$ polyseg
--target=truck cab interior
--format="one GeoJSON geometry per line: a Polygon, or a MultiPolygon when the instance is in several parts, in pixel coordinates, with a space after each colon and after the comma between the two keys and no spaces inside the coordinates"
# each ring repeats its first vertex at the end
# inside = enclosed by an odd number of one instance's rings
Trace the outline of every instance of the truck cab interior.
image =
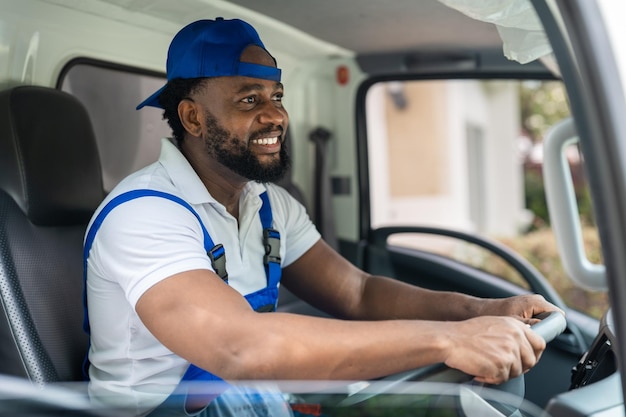
{"type": "MultiPolygon", "coordinates": [[[[540,361],[528,374],[500,387],[480,387],[469,377],[439,364],[373,381],[280,381],[286,400],[328,415],[478,415],[623,416],[623,354],[618,347],[626,342],[626,263],[622,254],[626,248],[626,142],[625,39],[617,36],[620,19],[626,18],[626,9],[609,1],[561,0],[488,1],[436,0],[355,0],[300,2],[284,0],[187,0],[178,2],[130,0],[0,0],[0,297],[3,313],[0,323],[0,415],[119,415],[120,410],[93,407],[86,394],[82,367],[89,339],[83,330],[83,239],[89,219],[104,197],[123,177],[157,159],[162,138],[172,134],[158,109],[135,110],[135,106],[165,81],[165,58],[171,38],[183,25],[199,18],[241,18],[254,25],[283,70],[284,102],[291,118],[287,145],[294,164],[281,184],[304,205],[325,240],[353,264],[365,270],[431,289],[461,292],[481,297],[502,297],[536,292],[567,312],[564,324],[548,319],[536,329],[550,342],[540,361]]],[[[282,287],[278,311],[326,316],[301,295],[282,287]]]]}

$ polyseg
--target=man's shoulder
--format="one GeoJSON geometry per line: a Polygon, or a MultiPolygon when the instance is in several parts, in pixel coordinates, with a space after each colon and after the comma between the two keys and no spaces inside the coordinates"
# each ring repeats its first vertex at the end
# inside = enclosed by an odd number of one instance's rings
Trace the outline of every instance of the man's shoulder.
{"type": "Polygon", "coordinates": [[[109,217],[110,211],[123,212],[126,219],[141,223],[142,219],[147,220],[151,217],[168,217],[187,209],[183,207],[185,200],[180,193],[166,177],[158,175],[158,164],[155,163],[132,174],[123,180],[109,192],[92,217],[92,222],[98,217],[109,217]],[[178,202],[175,206],[172,202],[178,202]]]}
{"type": "Polygon", "coordinates": [[[108,194],[103,203],[103,204],[121,195],[132,191],[141,190],[151,190],[176,195],[180,194],[165,170],[161,164],[157,161],[127,176],[114,187],[108,194]]]}
{"type": "Polygon", "coordinates": [[[281,186],[271,183],[265,183],[264,186],[268,194],[268,196],[273,208],[276,207],[276,209],[289,211],[301,206],[303,204],[297,200],[291,193],[281,186]]]}
{"type": "Polygon", "coordinates": [[[272,197],[279,199],[288,200],[298,201],[294,197],[288,190],[281,186],[274,183],[265,183],[263,185],[272,199],[272,197]]]}

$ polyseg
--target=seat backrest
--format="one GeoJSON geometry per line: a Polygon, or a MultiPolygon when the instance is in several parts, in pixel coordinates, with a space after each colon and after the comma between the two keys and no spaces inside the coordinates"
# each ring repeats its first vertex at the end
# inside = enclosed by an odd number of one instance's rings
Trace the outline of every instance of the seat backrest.
{"type": "Polygon", "coordinates": [[[3,314],[0,318],[0,373],[25,377],[38,384],[59,381],[82,380],[81,364],[88,346],[88,338],[82,329],[83,311],[83,273],[82,250],[84,233],[91,216],[104,197],[100,161],[95,138],[89,117],[83,105],[73,96],[55,89],[31,86],[19,86],[0,92],[0,298],[3,314]]]}

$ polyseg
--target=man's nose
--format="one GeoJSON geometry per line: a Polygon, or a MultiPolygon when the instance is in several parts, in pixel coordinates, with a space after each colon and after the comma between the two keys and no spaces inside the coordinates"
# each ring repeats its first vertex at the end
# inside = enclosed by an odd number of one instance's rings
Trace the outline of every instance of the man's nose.
{"type": "Polygon", "coordinates": [[[288,118],[287,112],[282,106],[278,106],[275,102],[269,101],[264,104],[258,117],[260,123],[263,124],[284,125],[288,118]]]}

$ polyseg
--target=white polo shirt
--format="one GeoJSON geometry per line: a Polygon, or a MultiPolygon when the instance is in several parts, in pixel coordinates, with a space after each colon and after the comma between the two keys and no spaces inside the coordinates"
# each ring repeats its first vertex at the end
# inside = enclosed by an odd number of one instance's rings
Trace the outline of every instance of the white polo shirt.
{"type": "MultiPolygon", "coordinates": [[[[156,407],[171,393],[182,377],[189,363],[166,348],[144,326],[135,311],[135,304],[145,291],[162,280],[181,272],[197,269],[213,269],[205,251],[202,229],[197,219],[189,210],[177,203],[161,197],[142,197],[121,204],[109,213],[95,237],[88,259],[87,290],[91,336],[90,363],[90,393],[95,401],[134,407],[138,413],[156,407]]],[[[258,212],[261,206],[260,194],[267,190],[271,205],[275,228],[280,232],[281,267],[289,266],[315,244],[320,237],[304,208],[283,189],[273,184],[248,183],[241,194],[239,223],[212,197],[185,158],[169,140],[163,138],[161,154],[158,161],[124,179],[107,197],[95,214],[112,198],[124,192],[136,189],[150,189],[171,193],[183,199],[196,210],[213,241],[224,246],[230,285],[244,296],[265,287],[267,280],[263,263],[262,227],[258,212]]]]}

